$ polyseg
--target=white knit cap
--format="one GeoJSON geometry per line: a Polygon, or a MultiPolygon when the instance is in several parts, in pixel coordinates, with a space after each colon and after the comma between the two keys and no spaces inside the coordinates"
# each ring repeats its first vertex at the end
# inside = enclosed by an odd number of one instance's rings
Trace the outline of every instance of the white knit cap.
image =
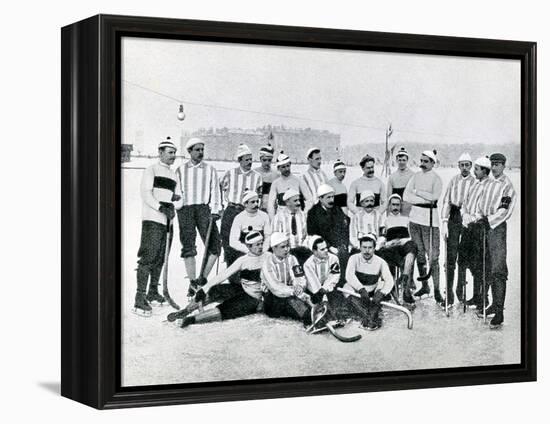
{"type": "Polygon", "coordinates": [[[248,146],[244,144],[240,144],[237,149],[237,159],[241,158],[243,156],[247,155],[251,155],[252,153],[248,146]]]}
{"type": "Polygon", "coordinates": [[[173,148],[173,149],[177,150],[176,146],[175,145],[171,140],[171,137],[167,137],[166,140],[163,141],[159,143],[158,148],[159,149],[167,147],[173,148]]]}
{"type": "Polygon", "coordinates": [[[359,241],[361,241],[364,239],[368,239],[373,240],[376,245],[378,237],[377,239],[377,237],[376,234],[375,234],[371,232],[365,234],[363,233],[362,232],[359,238],[359,241]]]}
{"type": "Polygon", "coordinates": [[[188,140],[185,147],[188,152],[194,146],[197,144],[205,144],[203,140],[199,138],[195,137],[193,137],[188,140]]]}
{"type": "Polygon", "coordinates": [[[270,247],[274,247],[288,240],[288,237],[283,233],[279,232],[275,232],[271,234],[270,241],[270,247]]]}
{"type": "Polygon", "coordinates": [[[274,148],[269,144],[264,146],[263,145],[260,149],[260,153],[259,154],[260,158],[264,157],[268,157],[272,158],[274,155],[274,148]]]}
{"type": "Polygon", "coordinates": [[[422,152],[422,155],[426,156],[432,160],[434,161],[432,162],[437,162],[436,155],[433,150],[427,150],[422,152]]]}
{"type": "Polygon", "coordinates": [[[388,200],[388,204],[392,198],[396,198],[400,200],[401,202],[402,200],[401,196],[397,193],[395,193],[390,196],[389,196],[388,200]]]}
{"type": "Polygon", "coordinates": [[[319,151],[319,153],[321,149],[318,147],[313,147],[309,149],[308,150],[306,154],[306,158],[309,158],[311,154],[315,151],[319,151]]]}
{"type": "Polygon", "coordinates": [[[243,204],[250,200],[254,199],[255,198],[259,198],[258,193],[252,190],[248,190],[246,191],[245,191],[242,198],[242,202],[243,204]]]}
{"type": "Polygon", "coordinates": [[[485,156],[483,156],[476,159],[475,164],[476,165],[489,169],[491,169],[491,162],[489,158],[485,156]]]}
{"type": "Polygon", "coordinates": [[[465,152],[459,157],[458,162],[458,163],[463,162],[468,162],[472,163],[472,159],[470,155],[469,154],[465,152]]]}
{"type": "Polygon", "coordinates": [[[332,193],[336,192],[335,191],[330,185],[326,184],[322,184],[318,187],[317,192],[317,196],[320,197],[327,194],[332,193]]]}
{"type": "Polygon", "coordinates": [[[409,158],[409,155],[405,147],[403,146],[397,151],[396,156],[407,156],[405,157],[409,158]]]}
{"type": "Polygon", "coordinates": [[[278,156],[277,159],[276,165],[278,166],[282,166],[288,164],[290,164],[290,160],[289,156],[281,152],[278,156]]]}
{"type": "Polygon", "coordinates": [[[366,199],[370,197],[375,198],[375,197],[374,193],[370,190],[366,190],[362,192],[361,191],[360,198],[360,202],[361,202],[366,199]]]}
{"type": "Polygon", "coordinates": [[[245,235],[245,241],[244,239],[245,244],[253,244],[258,242],[263,241],[263,237],[261,233],[258,231],[252,231],[245,235]]]}
{"type": "Polygon", "coordinates": [[[292,188],[289,188],[284,194],[282,199],[286,202],[289,199],[295,196],[299,196],[300,193],[296,190],[292,188]]]}
{"type": "Polygon", "coordinates": [[[340,160],[338,160],[334,163],[333,167],[333,171],[335,171],[343,169],[347,169],[345,163],[340,160]]]}

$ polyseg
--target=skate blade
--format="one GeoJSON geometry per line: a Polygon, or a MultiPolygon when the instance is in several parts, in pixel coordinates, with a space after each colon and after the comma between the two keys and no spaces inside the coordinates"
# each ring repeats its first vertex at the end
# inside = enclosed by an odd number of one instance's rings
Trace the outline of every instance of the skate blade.
{"type": "Polygon", "coordinates": [[[136,308],[132,308],[132,313],[133,313],[138,316],[147,318],[152,316],[152,311],[144,311],[140,309],[136,308]]]}
{"type": "Polygon", "coordinates": [[[490,324],[489,327],[492,330],[498,330],[502,328],[503,326],[503,324],[499,324],[495,325],[490,324]]]}
{"type": "Polygon", "coordinates": [[[166,304],[166,302],[159,302],[155,301],[151,301],[148,303],[152,306],[159,307],[164,307],[166,304]]]}
{"type": "Polygon", "coordinates": [[[416,299],[421,300],[427,299],[433,297],[432,295],[428,294],[424,294],[420,296],[414,296],[416,299]]]}
{"type": "Polygon", "coordinates": [[[417,306],[416,303],[409,303],[405,302],[404,301],[403,306],[406,308],[410,310],[414,310],[417,306]]]}

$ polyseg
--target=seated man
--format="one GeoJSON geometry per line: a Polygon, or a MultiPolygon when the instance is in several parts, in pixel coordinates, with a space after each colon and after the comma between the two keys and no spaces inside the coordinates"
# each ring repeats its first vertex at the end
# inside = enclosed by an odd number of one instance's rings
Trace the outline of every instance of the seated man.
{"type": "Polygon", "coordinates": [[[342,293],[338,292],[335,288],[340,280],[340,266],[337,256],[329,252],[326,241],[320,236],[311,236],[311,248],[313,255],[308,258],[304,265],[304,271],[307,282],[307,289],[310,295],[313,303],[320,303],[325,295],[327,299],[333,316],[340,317],[345,314],[345,300],[342,293]]]}
{"type": "Polygon", "coordinates": [[[417,251],[417,247],[410,237],[408,228],[409,220],[407,216],[401,214],[402,202],[401,197],[397,194],[392,194],[388,200],[388,209],[382,217],[381,226],[383,235],[379,238],[376,253],[380,257],[384,259],[390,267],[398,267],[403,270],[400,279],[400,283],[403,290],[403,302],[414,305],[415,301],[411,291],[415,289],[415,286],[412,274],[417,251]]]}
{"type": "Polygon", "coordinates": [[[365,190],[360,194],[359,201],[360,206],[357,210],[355,214],[352,215],[350,229],[350,243],[352,247],[352,253],[359,253],[359,239],[366,234],[372,233],[378,236],[380,231],[380,213],[375,207],[375,196],[373,192],[369,190],[365,190]]]}
{"type": "Polygon", "coordinates": [[[231,319],[255,313],[262,299],[261,278],[260,279],[261,268],[265,255],[263,251],[263,237],[258,231],[252,231],[246,235],[245,242],[249,252],[244,256],[239,257],[232,265],[214,277],[211,281],[207,282],[203,279],[206,284],[196,289],[194,296],[195,304],[190,307],[186,308],[186,315],[197,309],[200,302],[208,304],[222,300],[219,305],[211,309],[201,312],[194,316],[175,315],[174,318],[183,318],[181,326],[182,328],[192,324],[196,324],[231,319]],[[233,284],[220,284],[239,272],[240,287],[233,284]]]}
{"type": "Polygon", "coordinates": [[[375,247],[377,240],[376,234],[368,234],[359,240],[360,244],[360,253],[352,255],[349,259],[346,271],[346,283],[343,288],[357,292],[362,297],[358,298],[350,295],[346,295],[349,306],[352,312],[360,319],[364,328],[370,331],[378,329],[381,325],[381,319],[379,315],[383,298],[390,293],[394,285],[394,281],[387,264],[383,259],[375,255],[375,247]]]}
{"type": "Polygon", "coordinates": [[[311,256],[311,252],[307,245],[306,214],[300,209],[300,193],[291,187],[284,194],[282,198],[286,206],[285,208],[279,208],[276,213],[272,223],[272,232],[280,232],[284,234],[288,237],[290,248],[290,253],[297,258],[300,265],[303,265],[306,260],[311,256]]]}
{"type": "Polygon", "coordinates": [[[305,325],[309,325],[311,321],[310,296],[305,293],[306,281],[303,269],[298,263],[297,259],[289,253],[290,248],[287,236],[279,232],[274,232],[271,236],[270,243],[273,253],[267,253],[261,269],[261,278],[264,288],[264,309],[266,314],[271,317],[287,317],[302,321],[305,325]]]}

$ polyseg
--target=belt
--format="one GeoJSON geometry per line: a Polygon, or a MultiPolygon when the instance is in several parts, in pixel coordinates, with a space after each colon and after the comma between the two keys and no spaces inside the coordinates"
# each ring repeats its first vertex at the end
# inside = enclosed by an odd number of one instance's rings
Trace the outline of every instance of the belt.
{"type": "Polygon", "coordinates": [[[437,201],[435,201],[432,203],[414,204],[413,206],[421,208],[428,208],[432,207],[433,208],[437,208],[437,201]]]}

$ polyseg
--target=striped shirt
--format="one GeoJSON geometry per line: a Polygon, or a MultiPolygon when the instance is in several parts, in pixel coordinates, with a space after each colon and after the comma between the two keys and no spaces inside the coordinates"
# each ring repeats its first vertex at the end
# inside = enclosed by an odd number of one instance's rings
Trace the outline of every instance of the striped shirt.
{"type": "Polygon", "coordinates": [[[359,243],[358,239],[362,236],[368,233],[373,233],[379,236],[380,226],[380,213],[374,208],[370,213],[361,207],[351,218],[350,233],[350,242],[353,247],[359,248],[359,243]]]}
{"type": "Polygon", "coordinates": [[[489,224],[492,229],[496,228],[510,218],[517,202],[517,195],[509,178],[504,174],[497,179],[490,179],[488,184],[480,198],[477,207],[477,213],[482,216],[487,217],[489,224]]]}
{"type": "Polygon", "coordinates": [[[310,209],[312,205],[316,203],[318,199],[317,192],[318,187],[322,184],[327,182],[328,180],[326,175],[321,169],[317,170],[313,169],[311,166],[302,174],[301,178],[304,184],[305,189],[303,193],[302,193],[306,201],[306,211],[310,209]]]}
{"type": "Polygon", "coordinates": [[[218,214],[222,208],[219,182],[216,170],[210,165],[202,161],[195,165],[189,160],[179,166],[176,172],[178,176],[182,189],[185,194],[183,204],[184,206],[205,204],[209,205],[212,213],[218,214]]]}
{"type": "Polygon", "coordinates": [[[166,225],[168,217],[159,211],[161,205],[160,202],[173,203],[176,210],[182,207],[182,199],[176,202],[171,201],[174,194],[182,196],[180,184],[176,174],[168,165],[159,161],[145,169],[141,181],[140,190],[142,201],[142,221],[151,221],[166,225]]]}
{"type": "Polygon", "coordinates": [[[308,258],[304,264],[304,272],[306,277],[308,290],[313,294],[317,293],[322,287],[330,292],[339,281],[340,277],[340,270],[339,261],[336,255],[329,253],[327,259],[321,259],[313,255],[308,258]]]}
{"type": "Polygon", "coordinates": [[[350,211],[356,213],[360,209],[359,202],[360,194],[364,191],[369,190],[373,192],[375,196],[375,207],[383,206],[384,209],[386,201],[386,190],[381,180],[377,176],[367,177],[363,175],[351,183],[347,201],[347,205],[350,211]]]}
{"type": "Polygon", "coordinates": [[[262,268],[261,275],[263,287],[271,292],[275,296],[284,298],[294,296],[294,291],[293,286],[298,285],[305,289],[306,287],[306,280],[303,274],[303,270],[294,256],[290,254],[283,259],[279,259],[272,253],[267,252],[262,268]]]}
{"type": "Polygon", "coordinates": [[[475,181],[475,177],[470,174],[464,178],[460,173],[451,179],[448,186],[442,201],[441,208],[441,217],[443,222],[448,221],[450,215],[451,205],[461,208],[462,205],[470,188],[475,181]]]}
{"type": "Polygon", "coordinates": [[[474,216],[476,215],[478,202],[482,193],[485,189],[490,180],[488,176],[482,180],[475,180],[467,193],[461,208],[461,214],[463,217],[467,215],[474,216]]]}
{"type": "Polygon", "coordinates": [[[253,170],[246,172],[245,173],[240,166],[227,171],[222,179],[221,186],[225,201],[231,203],[242,204],[242,196],[246,190],[251,190],[255,191],[261,196],[262,179],[261,175],[257,172],[253,170]]]}
{"type": "Polygon", "coordinates": [[[296,220],[296,233],[292,235],[292,214],[289,209],[285,207],[278,210],[272,222],[272,232],[282,232],[289,238],[290,248],[294,248],[298,246],[306,246],[307,231],[306,224],[306,214],[300,210],[296,211],[294,215],[296,220]]]}

